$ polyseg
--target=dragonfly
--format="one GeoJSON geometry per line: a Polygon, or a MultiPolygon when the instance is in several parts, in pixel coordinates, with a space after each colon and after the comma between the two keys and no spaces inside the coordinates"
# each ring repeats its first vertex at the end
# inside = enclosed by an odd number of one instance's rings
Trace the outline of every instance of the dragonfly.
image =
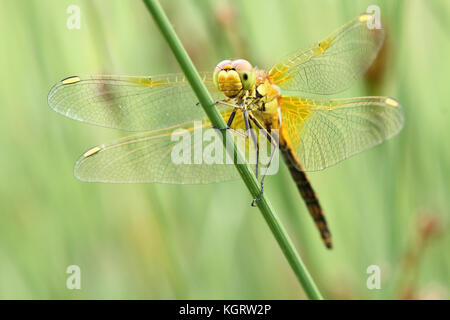
{"type": "MultiPolygon", "coordinates": [[[[291,53],[267,70],[255,68],[247,60],[225,60],[219,63],[212,72],[201,73],[202,80],[215,101],[215,105],[227,124],[226,130],[258,147],[249,131],[256,130],[263,133],[278,148],[327,248],[332,248],[332,238],[322,207],[306,173],[324,169],[393,137],[402,129],[404,118],[402,107],[395,98],[384,96],[372,96],[345,98],[330,98],[329,96],[344,91],[356,82],[372,63],[384,41],[383,28],[369,28],[367,22],[374,16],[365,12],[357,16],[312,46],[291,53]]],[[[239,179],[239,175],[234,165],[210,163],[185,164],[174,163],[171,156],[179,141],[172,137],[177,130],[192,131],[196,120],[205,128],[212,127],[183,73],[151,76],[118,76],[104,75],[67,77],[54,85],[48,94],[48,104],[55,111],[69,118],[95,125],[135,132],[116,141],[91,148],[76,161],[74,174],[78,179],[89,182],[203,184],[239,179]]]]}

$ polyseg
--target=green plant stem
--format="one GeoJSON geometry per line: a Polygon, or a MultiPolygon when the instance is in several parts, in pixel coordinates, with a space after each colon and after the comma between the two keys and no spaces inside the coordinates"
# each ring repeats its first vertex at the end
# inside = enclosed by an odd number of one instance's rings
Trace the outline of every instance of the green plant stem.
{"type": "MultiPolygon", "coordinates": [[[[175,32],[163,10],[157,0],[143,0],[172,51],[197,97],[200,103],[214,127],[219,128],[225,128],[226,124],[223,118],[214,106],[214,102],[204,84],[201,78],[175,32]]],[[[266,197],[263,195],[257,205],[274,236],[309,299],[323,299],[307,269],[303,263],[287,233],[266,197]]],[[[258,198],[261,192],[259,183],[252,172],[250,168],[243,159],[242,155],[235,144],[232,151],[236,167],[248,189],[254,198],[258,198]]],[[[221,130],[225,146],[227,139],[232,139],[231,134],[228,130],[221,130]]]]}

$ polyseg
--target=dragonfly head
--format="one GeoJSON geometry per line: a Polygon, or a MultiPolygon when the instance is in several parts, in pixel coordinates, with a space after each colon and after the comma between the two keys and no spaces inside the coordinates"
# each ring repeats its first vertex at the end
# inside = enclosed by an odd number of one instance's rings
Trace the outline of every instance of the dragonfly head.
{"type": "Polygon", "coordinates": [[[227,97],[232,98],[236,97],[242,90],[252,90],[255,84],[255,71],[250,63],[242,58],[234,61],[228,60],[221,61],[215,68],[214,75],[214,82],[217,88],[224,93],[227,97]]]}

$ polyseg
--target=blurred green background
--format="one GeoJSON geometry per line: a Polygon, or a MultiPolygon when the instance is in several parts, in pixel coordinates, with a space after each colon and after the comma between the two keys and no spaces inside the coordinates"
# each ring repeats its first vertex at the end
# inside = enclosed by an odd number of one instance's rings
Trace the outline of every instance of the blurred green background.
{"type": "MultiPolygon", "coordinates": [[[[79,299],[130,298],[171,299],[301,299],[305,296],[258,210],[250,207],[251,198],[242,181],[200,186],[156,185],[118,185],[82,183],[73,177],[72,168],[77,157],[89,147],[125,135],[117,131],[91,126],[64,118],[51,110],[46,103],[47,93],[53,84],[69,75],[108,74],[148,75],[181,71],[141,1],[0,0],[0,148],[0,298],[50,299],[57,298],[79,299]],[[82,290],[66,289],[66,268],[73,264],[81,267],[82,290]],[[72,4],[81,7],[81,30],[68,30],[66,8],[72,4]]],[[[367,75],[344,96],[385,95],[396,97],[405,109],[405,127],[399,135],[384,144],[310,177],[321,200],[333,234],[335,249],[326,250],[286,168],[266,181],[267,193],[324,296],[333,299],[450,298],[450,237],[448,233],[450,164],[450,97],[449,90],[450,54],[450,3],[446,0],[374,1],[333,0],[275,1],[174,0],[161,2],[181,39],[199,70],[212,70],[218,61],[227,58],[246,58],[259,67],[269,67],[286,54],[317,41],[373,4],[379,5],[388,37],[379,57],[367,75]],[[368,290],[366,270],[371,264],[381,267],[381,290],[368,290]]]]}

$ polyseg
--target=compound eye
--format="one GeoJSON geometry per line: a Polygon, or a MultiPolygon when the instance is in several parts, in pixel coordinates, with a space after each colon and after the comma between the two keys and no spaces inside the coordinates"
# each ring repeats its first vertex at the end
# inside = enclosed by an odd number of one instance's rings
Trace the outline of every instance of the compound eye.
{"type": "Polygon", "coordinates": [[[227,66],[231,66],[232,65],[232,61],[230,60],[224,60],[220,62],[219,62],[215,68],[215,72],[220,72],[218,71],[225,70],[223,69],[227,66]]]}
{"type": "Polygon", "coordinates": [[[255,72],[253,69],[252,65],[246,60],[243,59],[233,60],[231,67],[238,72],[244,89],[246,90],[250,90],[254,87],[255,81],[255,72]]]}
{"type": "Polygon", "coordinates": [[[232,68],[239,72],[240,71],[252,71],[253,69],[252,65],[246,60],[242,59],[237,59],[239,60],[234,60],[231,64],[232,68]]]}

